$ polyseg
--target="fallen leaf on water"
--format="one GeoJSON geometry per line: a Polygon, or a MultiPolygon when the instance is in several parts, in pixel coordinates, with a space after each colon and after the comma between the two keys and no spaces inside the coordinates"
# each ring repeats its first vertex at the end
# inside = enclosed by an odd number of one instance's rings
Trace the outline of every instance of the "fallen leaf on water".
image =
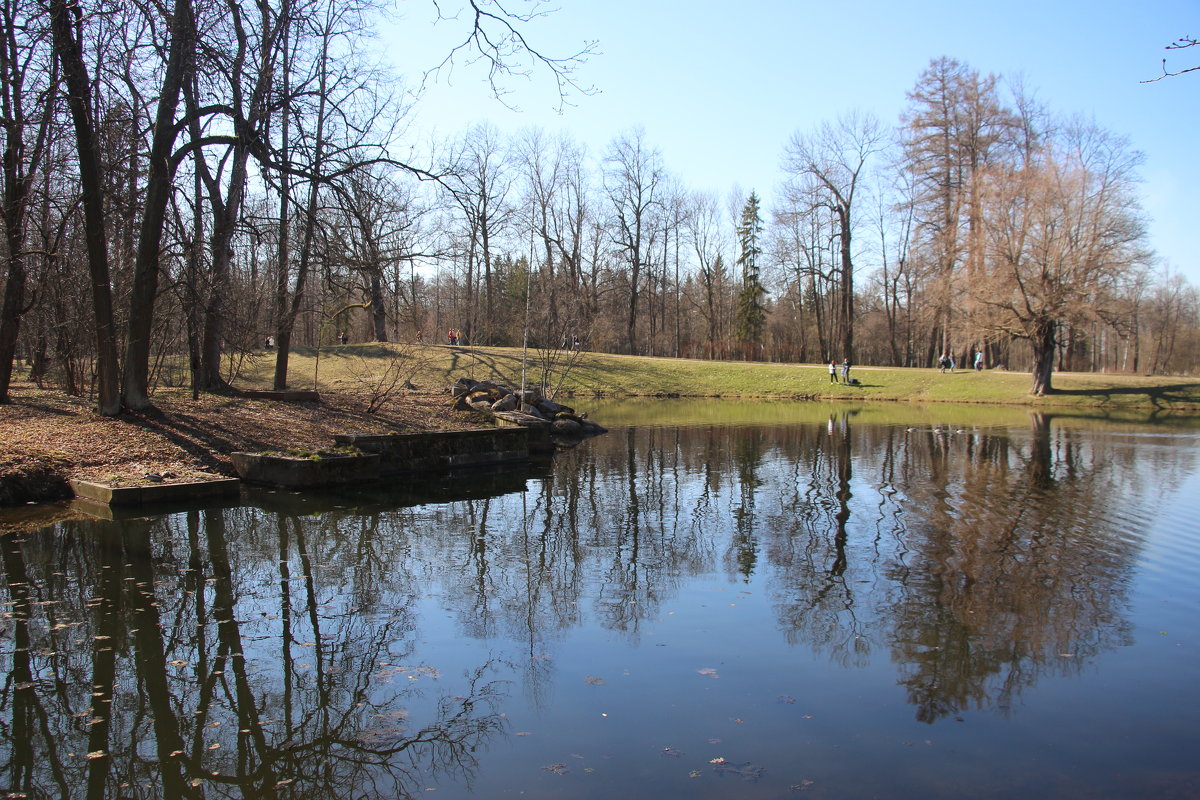
{"type": "Polygon", "coordinates": [[[790,696],[783,695],[777,697],[777,701],[784,704],[795,704],[796,700],[794,697],[790,696]]]}
{"type": "Polygon", "coordinates": [[[714,678],[714,679],[719,677],[717,669],[712,668],[703,668],[695,670],[698,674],[708,676],[714,678]]]}
{"type": "Polygon", "coordinates": [[[584,679],[588,684],[595,685],[605,685],[606,681],[601,678],[593,676],[588,676],[584,679]]]}
{"type": "Polygon", "coordinates": [[[105,750],[98,750],[87,753],[85,757],[90,760],[104,758],[108,755],[105,750]]]}
{"type": "Polygon", "coordinates": [[[697,778],[701,777],[702,773],[698,770],[691,770],[689,773],[689,778],[697,778]]]}
{"type": "Polygon", "coordinates": [[[708,763],[713,764],[722,764],[726,763],[726,759],[723,757],[715,757],[717,758],[710,759],[708,763]]]}
{"type": "Polygon", "coordinates": [[[804,780],[800,782],[802,783],[792,785],[788,788],[794,791],[806,791],[810,789],[814,782],[810,780],[804,780]]]}
{"type": "Polygon", "coordinates": [[[732,717],[731,720],[735,723],[739,724],[743,724],[744,723],[744,719],[736,717],[732,717]]]}
{"type": "Polygon", "coordinates": [[[663,747],[662,753],[667,756],[674,757],[680,757],[684,755],[684,753],[672,747],[663,747]]]}
{"type": "Polygon", "coordinates": [[[551,772],[558,775],[563,775],[569,771],[565,764],[560,763],[541,767],[542,770],[551,772]]]}

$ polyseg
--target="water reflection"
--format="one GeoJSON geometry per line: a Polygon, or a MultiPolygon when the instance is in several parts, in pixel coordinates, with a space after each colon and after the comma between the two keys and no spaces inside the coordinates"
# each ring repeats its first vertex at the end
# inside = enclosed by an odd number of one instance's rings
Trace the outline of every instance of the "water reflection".
{"type": "Polygon", "coordinates": [[[430,671],[415,661],[411,590],[390,566],[385,580],[376,549],[339,530],[290,516],[240,509],[147,520],[62,524],[52,536],[2,537],[13,647],[4,654],[10,668],[5,703],[12,711],[2,732],[9,755],[1,780],[19,796],[114,797],[290,796],[294,791],[313,796],[408,796],[417,790],[416,780],[441,770],[468,776],[474,767],[473,750],[504,727],[495,706],[505,693],[492,664],[481,663],[452,696],[427,697],[416,679],[430,671]]]}
{"type": "Polygon", "coordinates": [[[763,586],[780,637],[846,669],[889,658],[915,718],[928,724],[974,711],[1012,714],[1024,691],[1048,676],[1070,676],[1099,655],[1129,642],[1128,589],[1153,499],[1195,468],[1195,448],[1177,446],[1169,432],[1151,438],[1065,426],[1036,413],[1022,429],[861,424],[848,409],[815,424],[625,428],[558,456],[541,474],[508,473],[491,486],[456,479],[440,484],[438,502],[415,505],[409,493],[318,499],[262,494],[254,506],[109,522],[72,520],[35,534],[0,536],[5,582],[0,647],[0,788],[31,797],[412,797],[433,785],[473,786],[483,753],[510,735],[504,714],[516,681],[533,708],[548,710],[557,696],[555,659],[571,632],[597,625],[637,651],[650,624],[697,579],[719,573],[735,584],[763,586]],[[448,672],[433,645],[444,614],[455,636],[499,645],[448,672]]]}

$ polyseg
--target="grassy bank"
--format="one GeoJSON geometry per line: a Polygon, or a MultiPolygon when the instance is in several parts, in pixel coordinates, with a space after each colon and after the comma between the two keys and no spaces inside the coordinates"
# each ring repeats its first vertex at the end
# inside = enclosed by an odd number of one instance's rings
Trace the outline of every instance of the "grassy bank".
{"type": "MultiPolygon", "coordinates": [[[[935,369],[893,368],[858,366],[851,371],[862,383],[861,387],[830,383],[827,366],[727,361],[717,362],[590,353],[582,353],[567,367],[568,354],[560,354],[550,372],[553,384],[576,396],[637,397],[670,396],[688,397],[807,398],[830,400],[857,400],[1010,404],[1053,407],[1137,408],[1200,412],[1200,379],[1080,373],[1054,374],[1055,395],[1040,398],[1030,395],[1031,375],[998,370],[941,372],[935,369]]],[[[394,361],[403,367],[405,377],[423,389],[443,388],[462,376],[520,384],[522,355],[519,348],[350,345],[322,349],[318,356],[311,350],[301,350],[291,356],[292,387],[330,391],[359,389],[373,381],[394,361]]],[[[238,385],[269,389],[274,361],[270,353],[245,363],[238,385]]],[[[530,349],[527,375],[530,384],[542,379],[544,354],[530,349]]]]}

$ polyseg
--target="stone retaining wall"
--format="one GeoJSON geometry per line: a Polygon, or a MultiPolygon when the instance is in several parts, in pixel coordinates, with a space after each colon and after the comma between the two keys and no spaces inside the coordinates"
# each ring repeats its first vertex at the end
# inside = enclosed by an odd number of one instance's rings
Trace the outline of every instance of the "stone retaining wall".
{"type": "Polygon", "coordinates": [[[530,452],[529,433],[525,428],[501,428],[495,429],[428,433],[374,435],[354,434],[335,435],[336,444],[354,447],[365,453],[376,454],[380,457],[379,469],[381,477],[405,473],[452,469],[527,460],[530,452]]]}
{"type": "Polygon", "coordinates": [[[81,480],[72,480],[70,484],[77,497],[84,498],[106,505],[127,507],[147,505],[154,503],[176,503],[195,500],[236,496],[239,490],[239,480],[231,478],[206,481],[175,483],[162,483],[123,487],[81,480]]]}

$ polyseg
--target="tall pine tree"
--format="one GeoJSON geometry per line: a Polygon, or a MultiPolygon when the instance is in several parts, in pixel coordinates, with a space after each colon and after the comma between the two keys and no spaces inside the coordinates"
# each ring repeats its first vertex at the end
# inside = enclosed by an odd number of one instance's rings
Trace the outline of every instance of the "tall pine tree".
{"type": "Polygon", "coordinates": [[[742,272],[742,286],[738,297],[737,320],[737,336],[742,346],[744,358],[751,360],[760,358],[766,326],[765,289],[762,284],[758,259],[762,252],[759,242],[763,229],[760,213],[760,203],[756,193],[752,191],[743,207],[737,231],[739,240],[740,253],[737,262],[742,272]]]}

